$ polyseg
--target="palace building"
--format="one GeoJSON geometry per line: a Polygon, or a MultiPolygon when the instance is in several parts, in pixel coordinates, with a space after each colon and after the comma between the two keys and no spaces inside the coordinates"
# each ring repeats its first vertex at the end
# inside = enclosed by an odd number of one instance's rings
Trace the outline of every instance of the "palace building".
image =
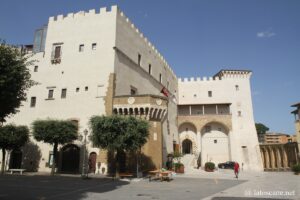
{"type": "MultiPolygon", "coordinates": [[[[243,70],[222,70],[211,78],[189,78],[178,79],[173,71],[164,58],[154,46],[115,5],[108,9],[102,7],[100,11],[92,10],[87,12],[83,11],[50,17],[47,24],[35,32],[33,49],[28,51],[36,62],[30,68],[32,79],[39,83],[28,90],[28,100],[20,107],[20,112],[8,119],[7,123],[30,126],[35,119],[68,119],[78,123],[80,136],[87,131],[87,156],[91,161],[90,172],[107,174],[109,155],[106,151],[93,146],[89,138],[89,118],[95,115],[131,115],[148,120],[150,125],[148,142],[142,147],[142,152],[145,158],[143,163],[149,168],[160,168],[165,166],[167,155],[177,150],[184,153],[186,168],[197,167],[196,163],[203,167],[206,162],[210,161],[216,164],[228,161],[236,161],[243,165],[244,170],[262,170],[263,168],[257,136],[254,123],[250,83],[251,71],[243,70]]],[[[7,168],[23,168],[29,171],[50,171],[53,155],[52,146],[35,140],[31,136],[31,141],[20,150],[11,151],[7,159],[7,168]]],[[[82,141],[78,140],[73,143],[59,147],[58,171],[64,173],[81,173],[84,153],[82,141]]]]}

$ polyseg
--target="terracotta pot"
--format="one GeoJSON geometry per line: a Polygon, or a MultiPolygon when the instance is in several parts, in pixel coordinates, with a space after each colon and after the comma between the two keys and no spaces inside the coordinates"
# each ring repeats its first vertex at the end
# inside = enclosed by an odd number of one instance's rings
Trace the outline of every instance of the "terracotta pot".
{"type": "Polygon", "coordinates": [[[205,171],[209,172],[213,172],[214,170],[213,169],[205,168],[205,171]]]}
{"type": "Polygon", "coordinates": [[[176,168],[175,172],[178,173],[184,173],[184,166],[180,166],[179,168],[176,168]]]}

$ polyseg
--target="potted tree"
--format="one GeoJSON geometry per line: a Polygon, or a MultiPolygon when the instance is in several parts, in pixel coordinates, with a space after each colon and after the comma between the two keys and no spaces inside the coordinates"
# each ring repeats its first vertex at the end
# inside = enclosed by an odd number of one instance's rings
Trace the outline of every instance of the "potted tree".
{"type": "Polygon", "coordinates": [[[295,164],[297,165],[293,165],[292,170],[295,174],[295,175],[299,175],[300,173],[300,164],[295,164]]]}
{"type": "Polygon", "coordinates": [[[176,151],[175,151],[173,155],[173,159],[175,160],[174,167],[174,171],[177,173],[184,173],[184,166],[181,162],[180,160],[182,156],[182,154],[180,152],[176,151]]]}
{"type": "Polygon", "coordinates": [[[212,162],[206,162],[205,165],[205,171],[209,172],[213,172],[215,168],[215,164],[212,162]]]}

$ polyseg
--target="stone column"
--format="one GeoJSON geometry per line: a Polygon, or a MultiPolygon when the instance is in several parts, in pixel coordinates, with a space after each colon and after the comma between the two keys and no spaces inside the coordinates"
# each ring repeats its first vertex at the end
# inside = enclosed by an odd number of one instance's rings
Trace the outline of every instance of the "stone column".
{"type": "Polygon", "coordinates": [[[271,165],[271,169],[274,170],[275,168],[275,156],[273,148],[268,149],[270,150],[270,154],[271,154],[270,159],[271,163],[270,161],[271,165]]]}
{"type": "Polygon", "coordinates": [[[268,149],[266,146],[265,150],[265,154],[266,158],[265,162],[267,163],[265,165],[267,170],[268,169],[270,168],[270,154],[268,149]]]}
{"type": "Polygon", "coordinates": [[[283,167],[282,164],[282,159],[279,149],[281,147],[277,147],[279,148],[276,148],[277,162],[277,168],[279,169],[283,167]]]}

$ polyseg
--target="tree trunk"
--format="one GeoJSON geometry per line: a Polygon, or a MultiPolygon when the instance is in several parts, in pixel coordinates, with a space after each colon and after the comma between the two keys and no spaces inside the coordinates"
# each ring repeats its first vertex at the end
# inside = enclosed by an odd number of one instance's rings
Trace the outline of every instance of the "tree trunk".
{"type": "Polygon", "coordinates": [[[3,147],[2,150],[2,158],[1,171],[2,176],[4,173],[5,161],[5,157],[6,151],[3,147]]]}
{"type": "Polygon", "coordinates": [[[56,143],[54,143],[53,150],[53,160],[51,172],[51,175],[54,175],[55,173],[56,164],[57,158],[57,150],[58,144],[56,143]]]}
{"type": "Polygon", "coordinates": [[[117,149],[116,158],[116,178],[120,178],[120,161],[119,154],[120,154],[118,150],[117,149]]]}

